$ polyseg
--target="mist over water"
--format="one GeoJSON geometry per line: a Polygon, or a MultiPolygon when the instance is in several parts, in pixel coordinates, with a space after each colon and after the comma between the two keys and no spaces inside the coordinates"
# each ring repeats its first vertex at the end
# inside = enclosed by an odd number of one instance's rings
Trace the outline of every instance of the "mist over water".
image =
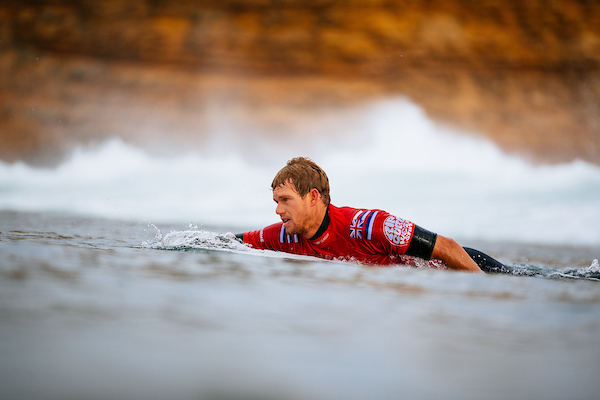
{"type": "Polygon", "coordinates": [[[230,123],[215,123],[211,137],[204,149],[196,152],[183,149],[177,156],[157,156],[125,143],[117,137],[95,147],[79,148],[56,169],[38,169],[22,163],[10,164],[0,163],[0,210],[53,212],[151,222],[192,223],[202,226],[255,229],[277,221],[271,197],[270,183],[275,173],[293,156],[308,156],[322,166],[329,175],[333,204],[384,209],[433,231],[463,239],[552,244],[600,245],[600,167],[580,161],[556,165],[536,165],[502,152],[491,142],[436,125],[414,104],[404,99],[390,99],[335,114],[318,116],[307,124],[306,135],[273,136],[250,133],[230,123]]]}

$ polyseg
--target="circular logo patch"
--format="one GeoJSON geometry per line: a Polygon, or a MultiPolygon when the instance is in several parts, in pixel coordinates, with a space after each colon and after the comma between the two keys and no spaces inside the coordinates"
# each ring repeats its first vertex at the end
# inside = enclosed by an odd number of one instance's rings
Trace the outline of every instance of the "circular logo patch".
{"type": "Polygon", "coordinates": [[[385,219],[383,226],[383,230],[386,237],[392,244],[399,246],[407,245],[410,241],[412,236],[413,226],[411,222],[398,218],[394,216],[390,216],[385,219]]]}

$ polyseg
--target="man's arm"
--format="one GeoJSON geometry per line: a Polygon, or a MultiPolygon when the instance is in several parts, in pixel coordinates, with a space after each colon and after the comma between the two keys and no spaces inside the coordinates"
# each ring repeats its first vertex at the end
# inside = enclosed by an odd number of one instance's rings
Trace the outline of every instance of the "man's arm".
{"type": "Polygon", "coordinates": [[[469,272],[482,273],[483,272],[471,257],[455,240],[437,234],[437,239],[432,253],[431,258],[442,260],[448,268],[469,272]]]}

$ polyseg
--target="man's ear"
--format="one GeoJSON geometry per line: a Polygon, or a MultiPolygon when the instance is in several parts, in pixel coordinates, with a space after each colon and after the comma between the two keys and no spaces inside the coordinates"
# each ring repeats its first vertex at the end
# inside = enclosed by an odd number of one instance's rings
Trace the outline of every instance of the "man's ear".
{"type": "Polygon", "coordinates": [[[311,197],[310,196],[310,201],[311,205],[316,205],[320,198],[320,192],[315,188],[314,188],[310,190],[309,194],[311,197]]]}

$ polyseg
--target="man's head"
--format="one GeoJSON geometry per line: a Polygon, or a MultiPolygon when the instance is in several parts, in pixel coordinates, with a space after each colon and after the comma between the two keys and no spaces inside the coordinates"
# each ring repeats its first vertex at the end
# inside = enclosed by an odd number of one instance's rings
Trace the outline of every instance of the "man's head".
{"type": "Polygon", "coordinates": [[[289,180],[302,199],[314,188],[318,191],[325,206],[328,206],[330,202],[330,196],[329,181],[327,176],[323,170],[315,163],[310,159],[302,157],[298,157],[288,161],[286,166],[279,171],[275,177],[271,185],[273,190],[280,186],[286,184],[289,180]]]}
{"type": "Polygon", "coordinates": [[[329,203],[329,185],[327,176],[320,167],[310,160],[305,158],[294,158],[277,174],[272,184],[274,200],[277,204],[276,212],[280,217],[288,234],[301,234],[307,237],[313,236],[317,231],[322,221],[329,203]]]}

